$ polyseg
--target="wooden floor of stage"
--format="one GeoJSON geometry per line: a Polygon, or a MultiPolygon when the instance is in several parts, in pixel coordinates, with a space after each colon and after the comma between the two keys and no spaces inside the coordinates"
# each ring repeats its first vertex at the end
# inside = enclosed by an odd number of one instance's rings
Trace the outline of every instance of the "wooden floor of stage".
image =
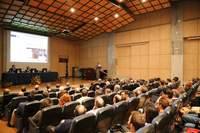
{"type": "MultiPolygon", "coordinates": [[[[84,84],[88,83],[87,84],[92,82],[92,80],[82,80],[81,78],[69,77],[66,79],[67,78],[62,78],[62,82],[58,84],[61,84],[59,85],[64,87],[66,86],[66,82],[68,82],[71,84],[69,85],[74,85],[76,86],[80,84],[84,84]]],[[[36,85],[15,85],[17,86],[13,86],[9,87],[11,93],[12,92],[18,92],[20,91],[22,86],[26,86],[27,90],[27,91],[32,90],[34,90],[34,86],[36,85]]],[[[46,85],[48,84],[51,84],[51,87],[54,88],[55,88],[57,83],[55,82],[52,82],[48,83],[43,83],[39,85],[40,87],[40,89],[46,89],[46,85]]],[[[0,96],[2,95],[5,88],[1,88],[0,86],[0,96]]]]}
{"type": "MultiPolygon", "coordinates": [[[[74,85],[76,86],[80,84],[86,84],[91,85],[89,84],[93,81],[89,80],[83,80],[80,78],[68,77],[67,79],[63,78],[62,79],[62,83],[60,83],[60,86],[66,86],[66,82],[68,82],[71,84],[69,85],[74,85]]],[[[16,127],[8,127],[7,125],[7,121],[5,117],[3,116],[2,120],[1,118],[0,121],[0,133],[17,133],[18,131],[16,127]]],[[[10,92],[18,92],[20,91],[22,86],[26,86],[27,90],[32,90],[34,89],[34,85],[19,85],[10,87],[9,86],[10,92]]],[[[52,82],[50,83],[44,83],[40,84],[40,89],[46,89],[46,85],[49,84],[51,84],[51,88],[56,87],[56,82],[52,82]]],[[[0,88],[0,95],[2,95],[5,88],[0,88]]]]}

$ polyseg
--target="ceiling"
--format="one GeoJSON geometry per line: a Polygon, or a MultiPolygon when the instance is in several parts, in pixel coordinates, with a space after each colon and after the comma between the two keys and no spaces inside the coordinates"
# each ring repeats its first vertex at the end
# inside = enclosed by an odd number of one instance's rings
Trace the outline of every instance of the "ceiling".
{"type": "Polygon", "coordinates": [[[77,40],[81,39],[84,40],[88,40],[100,34],[105,32],[109,33],[123,26],[135,21],[134,16],[167,8],[171,7],[170,1],[180,1],[178,0],[122,0],[122,2],[119,0],[0,0],[0,25],[7,25],[30,30],[38,31],[44,33],[52,34],[64,39],[71,40],[77,40]],[[68,32],[64,32],[65,28],[68,32]]]}

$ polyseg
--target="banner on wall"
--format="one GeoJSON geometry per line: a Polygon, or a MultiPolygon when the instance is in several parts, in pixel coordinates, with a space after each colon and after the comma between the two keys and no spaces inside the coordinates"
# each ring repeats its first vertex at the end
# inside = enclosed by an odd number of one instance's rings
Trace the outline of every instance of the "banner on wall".
{"type": "Polygon", "coordinates": [[[66,61],[66,79],[68,76],[68,61],[66,61]]]}

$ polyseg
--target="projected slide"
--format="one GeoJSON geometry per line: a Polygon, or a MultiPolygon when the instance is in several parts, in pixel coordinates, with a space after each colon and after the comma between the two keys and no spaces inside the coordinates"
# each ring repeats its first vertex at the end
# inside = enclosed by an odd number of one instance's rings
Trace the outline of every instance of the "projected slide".
{"type": "Polygon", "coordinates": [[[37,35],[30,34],[26,33],[11,31],[10,40],[10,62],[25,62],[42,63],[47,63],[48,57],[47,52],[48,54],[48,37],[37,35]]]}

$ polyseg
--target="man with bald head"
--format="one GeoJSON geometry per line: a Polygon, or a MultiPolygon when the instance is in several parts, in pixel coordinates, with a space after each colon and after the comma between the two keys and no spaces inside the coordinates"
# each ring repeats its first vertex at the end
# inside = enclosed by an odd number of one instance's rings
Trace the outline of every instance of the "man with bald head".
{"type": "Polygon", "coordinates": [[[88,113],[94,113],[92,114],[96,115],[96,112],[101,108],[104,106],[104,100],[100,97],[96,97],[93,109],[87,112],[88,113]]]}
{"type": "MultiPolygon", "coordinates": [[[[73,119],[68,119],[66,120],[62,120],[61,123],[56,126],[54,130],[54,133],[68,133],[70,129],[73,119]]],[[[80,115],[85,114],[87,110],[83,105],[77,105],[74,111],[74,116],[76,117],[80,115]]],[[[50,128],[49,126],[48,128],[50,128]]]]}
{"type": "Polygon", "coordinates": [[[35,85],[35,89],[36,91],[39,90],[39,85],[35,85]]]}
{"type": "Polygon", "coordinates": [[[118,95],[115,95],[113,99],[113,103],[115,104],[121,101],[122,100],[121,96],[117,94],[118,95]]]}

